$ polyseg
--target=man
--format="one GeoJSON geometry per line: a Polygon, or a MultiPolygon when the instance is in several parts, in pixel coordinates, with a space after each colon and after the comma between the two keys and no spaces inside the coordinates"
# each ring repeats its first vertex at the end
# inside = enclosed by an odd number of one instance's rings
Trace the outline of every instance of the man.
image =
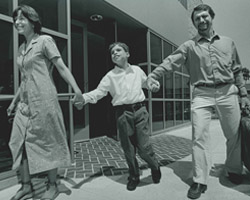
{"type": "Polygon", "coordinates": [[[197,36],[181,45],[178,49],[165,59],[148,77],[147,83],[150,90],[154,92],[159,89],[159,82],[157,81],[163,74],[181,67],[185,65],[190,76],[190,82],[194,87],[192,105],[192,118],[193,138],[192,155],[193,183],[188,192],[188,197],[192,199],[197,199],[207,190],[207,181],[211,165],[209,125],[211,120],[212,108],[215,108],[218,114],[223,132],[227,140],[227,158],[225,164],[226,173],[230,181],[236,184],[240,184],[242,180],[242,168],[241,155],[240,136],[238,131],[240,122],[240,108],[238,98],[238,94],[241,98],[242,107],[249,104],[241,70],[242,67],[238,55],[234,42],[230,38],[219,35],[213,30],[213,21],[215,14],[210,6],[203,4],[194,8],[191,18],[195,27],[198,31],[197,36]]]}

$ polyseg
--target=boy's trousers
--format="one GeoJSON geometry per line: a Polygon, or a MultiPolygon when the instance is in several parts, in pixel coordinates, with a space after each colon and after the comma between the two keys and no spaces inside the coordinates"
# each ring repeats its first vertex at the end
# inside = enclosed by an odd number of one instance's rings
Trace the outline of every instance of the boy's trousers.
{"type": "Polygon", "coordinates": [[[207,184],[207,181],[212,162],[209,126],[211,120],[212,112],[213,107],[217,112],[224,135],[226,139],[226,159],[225,163],[226,173],[229,172],[240,174],[242,173],[241,151],[241,147],[239,131],[240,119],[240,110],[238,98],[238,88],[232,84],[228,84],[220,87],[195,87],[193,92],[192,111],[193,145],[192,149],[193,151],[193,181],[197,183],[207,184]]]}
{"type": "Polygon", "coordinates": [[[127,163],[129,167],[129,171],[130,177],[134,177],[136,178],[140,176],[138,163],[136,157],[136,150],[138,150],[138,153],[142,159],[146,162],[151,169],[157,170],[159,166],[152,147],[150,140],[149,115],[145,106],[143,103],[136,103],[136,104],[117,106],[115,106],[116,112],[117,126],[120,140],[122,148],[124,152],[127,163]]]}

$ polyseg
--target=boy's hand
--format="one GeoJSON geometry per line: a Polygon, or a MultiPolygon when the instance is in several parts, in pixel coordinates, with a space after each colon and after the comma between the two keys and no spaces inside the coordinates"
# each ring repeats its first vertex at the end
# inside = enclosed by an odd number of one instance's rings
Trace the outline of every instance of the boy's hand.
{"type": "Polygon", "coordinates": [[[147,83],[148,89],[152,92],[158,92],[160,88],[160,83],[156,80],[151,77],[148,77],[147,79],[147,83]]]}
{"type": "Polygon", "coordinates": [[[72,100],[71,100],[75,107],[79,110],[81,110],[83,107],[85,103],[85,101],[82,95],[80,94],[76,94],[72,100]]]}

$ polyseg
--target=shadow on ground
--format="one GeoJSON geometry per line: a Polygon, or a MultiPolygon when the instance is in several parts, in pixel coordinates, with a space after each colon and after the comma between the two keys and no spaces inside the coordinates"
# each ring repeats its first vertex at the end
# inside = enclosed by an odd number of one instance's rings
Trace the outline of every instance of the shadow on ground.
{"type": "Polygon", "coordinates": [[[248,169],[244,169],[243,176],[243,180],[242,184],[238,185],[236,185],[229,181],[229,180],[226,175],[225,177],[224,168],[225,168],[224,164],[215,164],[213,168],[212,168],[210,172],[210,176],[218,177],[220,184],[224,186],[232,189],[245,194],[246,195],[250,196],[250,175],[249,171],[246,170],[248,169]]]}

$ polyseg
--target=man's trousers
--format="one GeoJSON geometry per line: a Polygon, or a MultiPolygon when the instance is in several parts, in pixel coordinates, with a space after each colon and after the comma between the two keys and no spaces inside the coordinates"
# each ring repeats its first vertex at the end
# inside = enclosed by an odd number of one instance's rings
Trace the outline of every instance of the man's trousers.
{"type": "Polygon", "coordinates": [[[212,162],[211,157],[211,149],[209,127],[213,110],[213,107],[218,115],[223,132],[226,139],[226,157],[225,166],[226,172],[230,172],[240,174],[242,173],[241,150],[241,144],[239,132],[240,119],[241,115],[240,112],[240,108],[238,98],[238,88],[232,84],[222,86],[218,87],[194,87],[192,104],[191,108],[192,112],[192,140],[193,144],[192,149],[192,155],[193,181],[199,183],[203,184],[207,184],[208,177],[212,162]]]}

